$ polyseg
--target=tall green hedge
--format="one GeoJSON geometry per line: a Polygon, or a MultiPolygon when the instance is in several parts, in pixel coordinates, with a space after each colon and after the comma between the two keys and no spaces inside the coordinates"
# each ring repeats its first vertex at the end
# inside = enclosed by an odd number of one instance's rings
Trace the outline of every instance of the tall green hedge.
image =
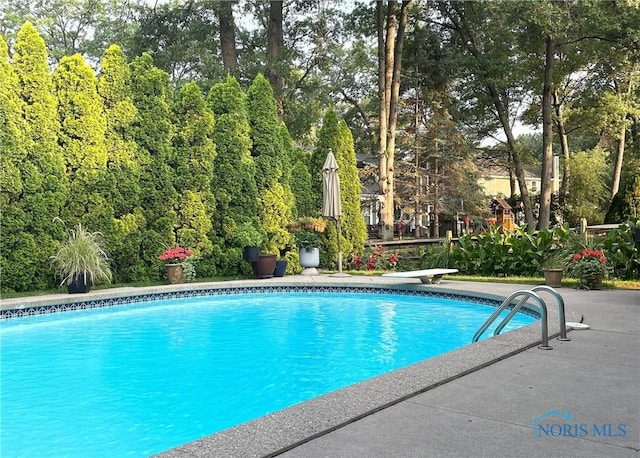
{"type": "Polygon", "coordinates": [[[178,219],[176,229],[176,241],[179,246],[189,247],[199,257],[206,257],[212,255],[213,245],[209,237],[212,227],[211,216],[215,207],[214,195],[211,186],[211,179],[214,173],[215,146],[212,139],[214,120],[213,113],[206,105],[199,86],[192,82],[182,87],[178,94],[173,113],[176,132],[173,141],[175,153],[174,169],[176,173],[175,188],[179,195],[177,209],[178,219]]]}
{"type": "Polygon", "coordinates": [[[137,110],[133,103],[131,91],[131,71],[122,50],[116,45],[111,45],[104,53],[101,63],[101,70],[98,82],[98,93],[102,100],[104,115],[106,123],[105,140],[107,151],[107,173],[105,177],[114,213],[114,230],[105,235],[114,270],[114,281],[119,282],[137,281],[148,277],[148,270],[141,256],[141,229],[146,224],[141,205],[141,194],[140,183],[142,166],[137,145],[131,137],[131,126],[137,115],[137,110]]]}
{"type": "Polygon", "coordinates": [[[67,179],[62,151],[58,143],[59,124],[57,114],[57,103],[49,70],[48,57],[44,41],[32,25],[27,22],[17,34],[12,61],[18,80],[18,96],[21,101],[21,115],[24,120],[26,160],[22,167],[23,192],[17,205],[11,211],[12,215],[3,214],[2,219],[11,219],[7,223],[21,232],[17,239],[9,240],[9,268],[3,271],[3,289],[28,290],[42,289],[53,284],[53,277],[49,268],[49,258],[54,252],[58,243],[64,236],[64,229],[61,225],[52,223],[65,204],[67,196],[67,179]],[[15,276],[13,282],[9,279],[11,275],[15,276]]]}
{"type": "Polygon", "coordinates": [[[215,117],[215,124],[212,135],[213,140],[216,145],[216,157],[214,161],[214,173],[211,184],[216,201],[216,206],[212,219],[213,225],[211,239],[214,244],[213,269],[209,267],[208,273],[232,274],[247,268],[242,261],[240,247],[235,246],[235,237],[240,224],[252,221],[258,226],[258,197],[255,179],[255,162],[251,155],[251,143],[246,105],[246,95],[235,78],[230,76],[223,82],[214,85],[207,96],[207,103],[215,117]]]}
{"type": "Polygon", "coordinates": [[[171,115],[172,91],[169,81],[169,75],[153,65],[153,60],[150,55],[144,54],[132,61],[130,65],[132,82],[132,100],[138,112],[130,127],[131,137],[138,145],[140,161],[142,165],[140,183],[141,196],[140,204],[144,218],[144,226],[140,227],[141,234],[140,257],[146,269],[145,278],[158,278],[163,272],[157,258],[163,250],[176,244],[175,230],[177,223],[176,207],[178,196],[174,186],[175,174],[170,164],[175,155],[172,143],[174,128],[171,115]]]}
{"type": "MultiPolygon", "coordinates": [[[[344,173],[343,217],[349,228],[343,232],[343,248],[349,251],[361,245],[356,207],[357,177],[350,168],[356,163],[352,137],[333,112],[327,114],[317,150],[313,155],[294,146],[286,126],[278,121],[272,89],[263,75],[258,75],[245,92],[233,76],[213,86],[205,98],[196,82],[185,84],[174,93],[168,74],[156,67],[151,56],[145,53],[128,64],[120,47],[111,45],[102,56],[99,78],[80,55],[65,56],[51,73],[44,42],[33,26],[27,22],[17,35],[12,56],[4,39],[0,36],[0,270],[2,291],[32,291],[54,286],[55,275],[48,261],[65,237],[65,229],[81,222],[91,230],[103,233],[116,283],[160,279],[166,274],[157,257],[165,248],[180,245],[196,251],[200,276],[249,274],[251,266],[243,261],[238,228],[244,224],[253,225],[267,237],[262,248],[282,255],[296,268],[298,255],[286,226],[297,215],[319,214],[322,184],[321,167],[329,147],[333,149],[344,173]]],[[[330,230],[330,252],[335,252],[335,231],[330,230]]]]}

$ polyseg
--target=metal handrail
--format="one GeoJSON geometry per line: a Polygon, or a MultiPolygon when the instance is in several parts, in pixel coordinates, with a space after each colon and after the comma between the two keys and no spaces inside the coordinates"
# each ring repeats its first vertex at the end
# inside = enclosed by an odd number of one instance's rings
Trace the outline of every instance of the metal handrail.
{"type": "Polygon", "coordinates": [[[558,337],[558,340],[563,341],[570,341],[571,339],[567,337],[566,323],[565,316],[565,306],[564,301],[562,297],[556,290],[551,287],[544,285],[539,285],[531,289],[531,291],[546,291],[552,295],[555,298],[558,305],[558,310],[560,326],[560,337],[558,337]]]}
{"type": "MultiPolygon", "coordinates": [[[[514,299],[520,296],[524,296],[513,308],[508,315],[499,326],[501,330],[504,326],[526,302],[530,298],[534,300],[540,308],[541,314],[541,344],[537,348],[548,350],[553,349],[548,344],[548,334],[547,311],[545,303],[536,293],[531,290],[518,290],[513,293],[506,299],[502,303],[477,331],[473,337],[472,342],[477,342],[480,337],[503,311],[509,306],[514,299]]],[[[497,328],[493,335],[497,335],[499,331],[497,328]]]]}

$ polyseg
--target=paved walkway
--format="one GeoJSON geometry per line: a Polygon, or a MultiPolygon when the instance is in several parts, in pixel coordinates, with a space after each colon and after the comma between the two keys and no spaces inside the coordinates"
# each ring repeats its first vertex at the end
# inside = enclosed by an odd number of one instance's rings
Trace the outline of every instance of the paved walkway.
{"type": "MultiPolygon", "coordinates": [[[[546,351],[533,348],[445,384],[301,445],[281,455],[287,457],[440,457],[451,456],[474,457],[546,457],[569,456],[592,457],[640,457],[640,291],[583,291],[561,288],[568,311],[581,313],[590,330],[569,332],[570,342],[551,341],[554,350],[546,351]]],[[[483,285],[479,287],[497,294],[514,290],[513,285],[483,285]]]]}

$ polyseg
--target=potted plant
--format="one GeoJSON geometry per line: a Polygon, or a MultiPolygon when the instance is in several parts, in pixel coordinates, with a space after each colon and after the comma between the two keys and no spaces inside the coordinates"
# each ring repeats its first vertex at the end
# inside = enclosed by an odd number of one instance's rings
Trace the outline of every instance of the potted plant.
{"type": "Polygon", "coordinates": [[[236,234],[236,241],[240,247],[244,248],[243,256],[244,260],[250,262],[257,261],[259,256],[260,248],[265,239],[264,233],[256,227],[254,223],[248,222],[240,225],[236,234]]]}
{"type": "Polygon", "coordinates": [[[588,289],[600,289],[602,281],[605,277],[607,270],[607,259],[602,251],[596,250],[591,250],[586,248],[574,254],[568,266],[568,274],[573,278],[577,278],[581,288],[588,289]]]}
{"type": "Polygon", "coordinates": [[[269,278],[273,277],[276,268],[277,256],[276,254],[265,253],[261,253],[258,257],[257,261],[254,261],[254,270],[256,277],[260,279],[265,278],[269,278]]]}
{"type": "Polygon", "coordinates": [[[283,259],[276,261],[275,268],[273,275],[275,277],[284,277],[286,273],[287,265],[287,261],[283,259]]]}
{"type": "Polygon", "coordinates": [[[308,216],[299,218],[298,222],[301,229],[312,231],[319,233],[325,232],[327,221],[321,217],[312,217],[308,216]]]}
{"type": "Polygon", "coordinates": [[[319,248],[322,244],[322,239],[318,232],[312,230],[302,229],[295,233],[296,243],[299,249],[300,266],[307,268],[313,268],[319,266],[319,248]]]}
{"type": "Polygon", "coordinates": [[[543,268],[543,273],[546,285],[552,287],[561,287],[561,281],[563,277],[565,265],[564,253],[562,251],[558,250],[545,257],[543,268]]]}
{"type": "Polygon", "coordinates": [[[66,284],[69,293],[85,293],[89,291],[92,285],[102,281],[110,282],[112,277],[108,255],[100,245],[102,234],[98,232],[88,232],[80,222],[75,230],[70,230],[68,238],[50,259],[53,266],[58,270],[58,274],[61,279],[60,285],[66,284]]]}
{"type": "Polygon", "coordinates": [[[174,284],[183,283],[184,279],[184,267],[183,263],[187,261],[193,254],[191,250],[181,247],[176,247],[164,251],[158,258],[160,260],[164,262],[167,272],[168,279],[170,284],[174,284]]]}

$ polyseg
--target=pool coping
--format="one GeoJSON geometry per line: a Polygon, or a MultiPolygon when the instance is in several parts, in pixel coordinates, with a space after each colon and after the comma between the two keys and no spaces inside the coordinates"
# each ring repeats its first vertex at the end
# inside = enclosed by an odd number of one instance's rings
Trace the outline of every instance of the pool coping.
{"type": "MultiPolygon", "coordinates": [[[[399,369],[298,404],[155,455],[162,458],[241,456],[245,457],[274,456],[400,402],[535,346],[541,342],[540,323],[532,324],[399,369]]],[[[319,276],[293,276],[260,280],[244,280],[210,283],[198,283],[138,288],[123,288],[93,291],[83,295],[68,295],[64,294],[0,300],[0,311],[17,310],[66,304],[79,306],[92,301],[107,301],[136,296],[175,294],[187,295],[194,290],[265,288],[308,287],[341,288],[349,287],[397,290],[410,293],[427,291],[436,295],[472,297],[499,304],[506,296],[471,291],[463,282],[444,282],[439,285],[426,285],[401,279],[374,277],[339,277],[323,275],[319,276]]],[[[560,334],[559,318],[557,308],[548,304],[549,339],[560,334]]],[[[580,321],[580,317],[568,316],[569,321],[580,321]]],[[[514,291],[521,288],[514,284],[514,291]]],[[[533,285],[525,285],[529,290],[533,285]]]]}

